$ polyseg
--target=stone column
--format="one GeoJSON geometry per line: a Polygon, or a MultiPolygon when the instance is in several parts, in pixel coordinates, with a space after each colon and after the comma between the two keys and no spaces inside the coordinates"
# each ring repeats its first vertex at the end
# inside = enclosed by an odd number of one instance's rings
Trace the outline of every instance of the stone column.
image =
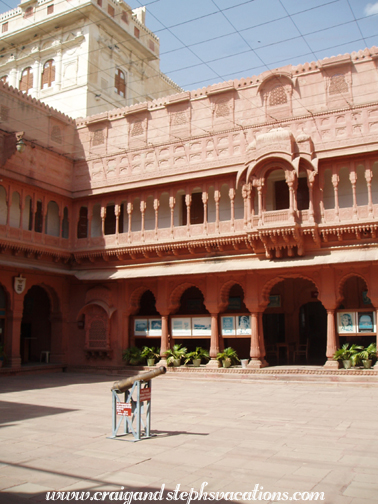
{"type": "Polygon", "coordinates": [[[158,214],[160,203],[159,199],[157,198],[155,198],[153,204],[155,215],[155,238],[158,239],[158,214]]]}
{"type": "Polygon", "coordinates": [[[167,360],[165,354],[168,348],[169,333],[168,324],[168,320],[169,314],[162,314],[161,316],[162,328],[161,342],[160,349],[160,360],[157,364],[157,366],[167,366],[167,360]]]}
{"type": "Polygon", "coordinates": [[[236,189],[233,188],[229,189],[229,193],[231,212],[231,231],[235,231],[235,190],[236,189]]]}
{"type": "Polygon", "coordinates": [[[133,204],[131,203],[127,203],[128,224],[128,242],[131,243],[131,234],[132,220],[133,204]]]}
{"type": "Polygon", "coordinates": [[[146,201],[142,200],[140,202],[141,221],[141,236],[143,241],[144,241],[145,233],[145,217],[146,205],[146,201]]]}
{"type": "Polygon", "coordinates": [[[214,197],[216,209],[216,232],[219,233],[220,231],[220,213],[219,209],[220,205],[220,199],[221,195],[219,190],[215,190],[214,193],[214,197]]]}
{"type": "Polygon", "coordinates": [[[333,174],[332,177],[332,182],[334,189],[335,209],[334,207],[335,213],[335,220],[339,222],[340,220],[339,213],[339,209],[338,190],[339,177],[337,174],[333,174]]]}
{"type": "Polygon", "coordinates": [[[261,354],[260,346],[259,327],[259,314],[255,312],[251,314],[251,340],[250,355],[251,359],[247,367],[254,368],[262,368],[262,361],[260,360],[261,354]]]}
{"type": "Polygon", "coordinates": [[[190,208],[192,200],[192,198],[191,194],[186,194],[185,197],[186,208],[187,214],[187,236],[190,236],[190,208]]]}
{"type": "Polygon", "coordinates": [[[370,218],[374,216],[373,204],[372,199],[372,180],[373,174],[372,170],[368,169],[365,172],[365,178],[367,183],[368,195],[368,210],[369,214],[368,215],[370,218]]]}
{"type": "Polygon", "coordinates": [[[106,207],[101,206],[101,212],[100,210],[101,220],[101,229],[102,237],[106,236],[105,235],[105,225],[106,211],[107,211],[106,207]]]}
{"type": "Polygon", "coordinates": [[[309,198],[309,223],[313,224],[315,221],[314,209],[313,198],[313,186],[316,174],[315,172],[309,172],[308,177],[309,198]]]}
{"type": "Polygon", "coordinates": [[[335,326],[335,309],[327,309],[327,347],[326,354],[327,360],[324,366],[331,369],[338,369],[339,365],[337,361],[333,360],[333,356],[337,349],[338,344],[335,326]]]}
{"type": "Polygon", "coordinates": [[[352,187],[353,203],[353,219],[356,220],[358,219],[357,201],[356,196],[356,189],[357,175],[354,169],[353,170],[349,175],[349,179],[351,183],[352,187]]]}
{"type": "Polygon", "coordinates": [[[115,217],[116,217],[115,233],[118,238],[119,232],[119,223],[120,209],[120,205],[116,204],[114,208],[115,217]]]}
{"type": "Polygon", "coordinates": [[[55,87],[57,91],[60,91],[61,87],[61,78],[62,54],[62,50],[58,49],[56,54],[55,61],[55,87]]]}
{"type": "Polygon", "coordinates": [[[208,234],[208,223],[207,216],[208,198],[208,193],[205,191],[203,191],[202,194],[202,198],[204,214],[203,230],[204,234],[208,234]]]}
{"type": "Polygon", "coordinates": [[[20,343],[21,331],[21,326],[23,311],[23,305],[24,295],[16,294],[13,290],[13,309],[7,321],[8,332],[8,336],[5,343],[5,352],[7,356],[7,363],[12,368],[17,368],[21,367],[20,343]]]}
{"type": "Polygon", "coordinates": [[[210,357],[211,359],[207,365],[208,367],[215,368],[219,368],[219,363],[216,357],[219,352],[219,340],[218,317],[218,313],[211,313],[211,330],[210,353],[210,357]]]}
{"type": "Polygon", "coordinates": [[[171,215],[170,228],[171,236],[173,239],[174,233],[174,216],[175,200],[176,199],[172,196],[169,197],[170,217],[171,215]]]}

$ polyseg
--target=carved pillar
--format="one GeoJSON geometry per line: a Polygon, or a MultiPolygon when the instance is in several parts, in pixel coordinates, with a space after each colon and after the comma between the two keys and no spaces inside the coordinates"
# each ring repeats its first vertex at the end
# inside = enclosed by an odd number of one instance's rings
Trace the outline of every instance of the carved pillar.
{"type": "Polygon", "coordinates": [[[162,327],[162,331],[160,349],[160,360],[157,364],[157,366],[167,366],[167,362],[165,354],[168,348],[169,340],[169,328],[168,326],[169,314],[162,314],[161,317],[162,327]]]}
{"type": "Polygon", "coordinates": [[[373,173],[371,169],[366,169],[365,172],[365,178],[367,183],[368,195],[368,215],[369,217],[373,217],[374,215],[372,197],[372,183],[373,173]]]}
{"type": "Polygon", "coordinates": [[[243,225],[244,223],[244,229],[246,229],[249,221],[249,215],[248,196],[248,191],[250,191],[250,185],[248,184],[244,184],[242,187],[242,194],[244,205],[244,220],[243,225]]]}
{"type": "Polygon", "coordinates": [[[333,360],[333,356],[337,349],[338,345],[338,339],[336,334],[335,323],[335,309],[328,309],[327,312],[327,351],[326,349],[327,362],[325,363],[325,367],[334,369],[338,369],[339,365],[337,361],[333,360]]]}
{"type": "Polygon", "coordinates": [[[204,214],[203,230],[204,234],[207,234],[208,232],[208,223],[207,216],[208,198],[208,193],[205,191],[203,191],[202,194],[202,199],[204,214]]]}
{"type": "Polygon", "coordinates": [[[132,220],[133,204],[131,203],[127,203],[128,224],[128,242],[131,243],[131,236],[132,220]]]}
{"type": "Polygon", "coordinates": [[[192,200],[192,198],[191,194],[186,194],[185,197],[186,208],[187,214],[187,235],[190,236],[190,208],[192,200]]]}
{"type": "Polygon", "coordinates": [[[263,195],[264,181],[262,180],[256,180],[253,184],[257,187],[258,199],[259,223],[257,224],[262,227],[264,220],[264,212],[263,195]]]}
{"type": "Polygon", "coordinates": [[[354,168],[353,167],[353,171],[350,172],[349,177],[352,186],[353,204],[353,219],[356,220],[358,219],[357,200],[356,197],[356,189],[357,175],[354,168]]]}
{"type": "Polygon", "coordinates": [[[309,198],[309,221],[312,225],[315,221],[314,209],[313,194],[313,187],[316,174],[316,173],[312,171],[308,173],[308,178],[309,198]]]}
{"type": "Polygon", "coordinates": [[[219,368],[219,363],[216,357],[219,352],[219,340],[218,317],[218,313],[211,313],[211,330],[210,353],[210,357],[211,359],[207,365],[209,367],[214,367],[219,368]]]}
{"type": "Polygon", "coordinates": [[[256,368],[262,368],[262,363],[260,359],[261,355],[260,347],[259,326],[259,314],[255,312],[251,314],[251,340],[250,355],[251,359],[247,367],[256,368]]]}
{"type": "Polygon", "coordinates": [[[102,237],[106,236],[105,235],[105,227],[106,209],[107,211],[106,207],[102,206],[101,207],[101,212],[100,210],[101,220],[101,229],[102,237]]]}
{"type": "Polygon", "coordinates": [[[155,198],[153,204],[155,215],[155,237],[157,240],[158,236],[158,212],[160,204],[159,199],[155,198]]]}
{"type": "Polygon", "coordinates": [[[169,200],[170,213],[171,219],[170,224],[170,228],[172,239],[174,235],[174,217],[175,199],[172,195],[171,197],[170,195],[169,200]]]}
{"type": "Polygon", "coordinates": [[[338,175],[334,173],[332,176],[332,182],[334,189],[335,209],[334,207],[335,213],[335,220],[339,222],[340,221],[339,212],[339,208],[338,189],[339,177],[338,175]]]}
{"type": "Polygon", "coordinates": [[[259,330],[259,335],[260,355],[260,359],[262,363],[262,367],[265,367],[269,365],[267,361],[265,359],[266,354],[265,343],[263,327],[263,312],[259,312],[258,314],[259,330]]]}
{"type": "Polygon", "coordinates": [[[142,239],[144,242],[145,230],[145,217],[146,205],[146,201],[142,200],[140,202],[141,221],[141,233],[142,239]]]}
{"type": "Polygon", "coordinates": [[[119,232],[119,223],[120,209],[120,205],[116,204],[114,208],[114,211],[116,219],[115,233],[118,238],[119,232]]]}
{"type": "Polygon", "coordinates": [[[320,179],[319,182],[319,194],[320,198],[319,203],[321,218],[321,223],[325,223],[326,222],[325,217],[324,198],[324,191],[323,193],[324,187],[324,180],[320,179]]]}
{"type": "MultiPolygon", "coordinates": [[[[89,211],[89,207],[88,206],[87,213],[87,239],[91,237],[92,224],[93,214],[93,205],[91,211],[89,211]]],[[[81,217],[78,217],[76,224],[75,236],[77,239],[77,231],[79,219],[81,217]]]]}
{"type": "Polygon", "coordinates": [[[295,172],[293,171],[288,170],[286,171],[285,172],[285,179],[289,189],[289,219],[293,222],[295,219],[296,202],[295,193],[295,185],[297,181],[295,172]]]}
{"type": "Polygon", "coordinates": [[[20,344],[21,332],[21,327],[23,312],[23,304],[24,296],[13,292],[12,295],[14,296],[13,303],[13,309],[7,320],[8,334],[5,344],[5,352],[7,356],[7,361],[11,368],[17,368],[21,366],[20,344]]]}
{"type": "Polygon", "coordinates": [[[219,208],[220,204],[220,199],[221,195],[219,190],[215,190],[214,193],[214,197],[216,209],[216,232],[218,232],[219,234],[220,228],[219,226],[220,218],[219,208]]]}
{"type": "Polygon", "coordinates": [[[235,231],[235,195],[236,193],[234,188],[230,188],[229,190],[229,194],[231,210],[231,230],[234,231],[235,231]]]}

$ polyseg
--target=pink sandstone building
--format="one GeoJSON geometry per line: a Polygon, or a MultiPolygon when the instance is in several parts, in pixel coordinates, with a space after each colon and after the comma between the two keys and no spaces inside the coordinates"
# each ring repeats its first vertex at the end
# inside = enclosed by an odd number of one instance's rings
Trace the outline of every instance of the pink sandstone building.
{"type": "Polygon", "coordinates": [[[378,301],[378,71],[378,49],[374,48],[297,66],[288,66],[250,78],[231,81],[73,120],[1,82],[0,87],[1,148],[0,197],[0,337],[5,346],[8,367],[16,368],[42,358],[74,368],[116,368],[122,366],[122,351],[132,345],[160,346],[162,355],[174,343],[209,348],[212,359],[208,366],[216,365],[215,355],[225,346],[232,346],[254,368],[285,362],[338,366],[331,358],[341,342],[375,342],[378,301]]]}

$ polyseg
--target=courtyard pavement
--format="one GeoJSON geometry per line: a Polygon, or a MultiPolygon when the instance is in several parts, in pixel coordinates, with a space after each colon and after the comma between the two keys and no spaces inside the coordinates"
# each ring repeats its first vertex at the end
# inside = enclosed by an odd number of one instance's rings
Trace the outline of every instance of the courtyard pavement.
{"type": "Polygon", "coordinates": [[[295,502],[308,502],[310,492],[324,492],[326,504],[372,504],[378,502],[378,384],[285,382],[205,379],[187,379],[183,376],[159,376],[152,381],[152,431],[157,436],[138,442],[129,442],[124,438],[110,440],[112,424],[112,396],[110,390],[115,378],[111,376],[74,373],[52,373],[32,376],[11,376],[0,378],[0,504],[17,504],[46,502],[47,491],[57,500],[58,495],[51,492],[91,492],[89,499],[104,498],[104,502],[126,502],[118,492],[134,492],[134,503],[143,500],[143,492],[155,492],[145,501],[175,502],[189,502],[184,492],[203,490],[202,498],[194,502],[210,502],[211,492],[225,492],[214,496],[217,502],[259,502],[282,502],[282,498],[273,498],[273,492],[287,492],[287,500],[293,500],[294,492],[309,492],[295,502]],[[108,496],[95,494],[100,491],[109,492],[108,496]]]}

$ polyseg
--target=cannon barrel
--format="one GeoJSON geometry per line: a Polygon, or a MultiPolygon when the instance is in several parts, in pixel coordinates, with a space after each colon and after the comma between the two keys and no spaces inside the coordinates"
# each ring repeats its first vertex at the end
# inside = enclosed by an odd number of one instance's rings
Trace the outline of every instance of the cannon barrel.
{"type": "Polygon", "coordinates": [[[162,374],[166,373],[166,368],[162,366],[158,368],[145,373],[144,373],[127,378],[114,383],[111,389],[116,391],[123,392],[132,387],[136,381],[149,381],[153,378],[162,374]]]}

